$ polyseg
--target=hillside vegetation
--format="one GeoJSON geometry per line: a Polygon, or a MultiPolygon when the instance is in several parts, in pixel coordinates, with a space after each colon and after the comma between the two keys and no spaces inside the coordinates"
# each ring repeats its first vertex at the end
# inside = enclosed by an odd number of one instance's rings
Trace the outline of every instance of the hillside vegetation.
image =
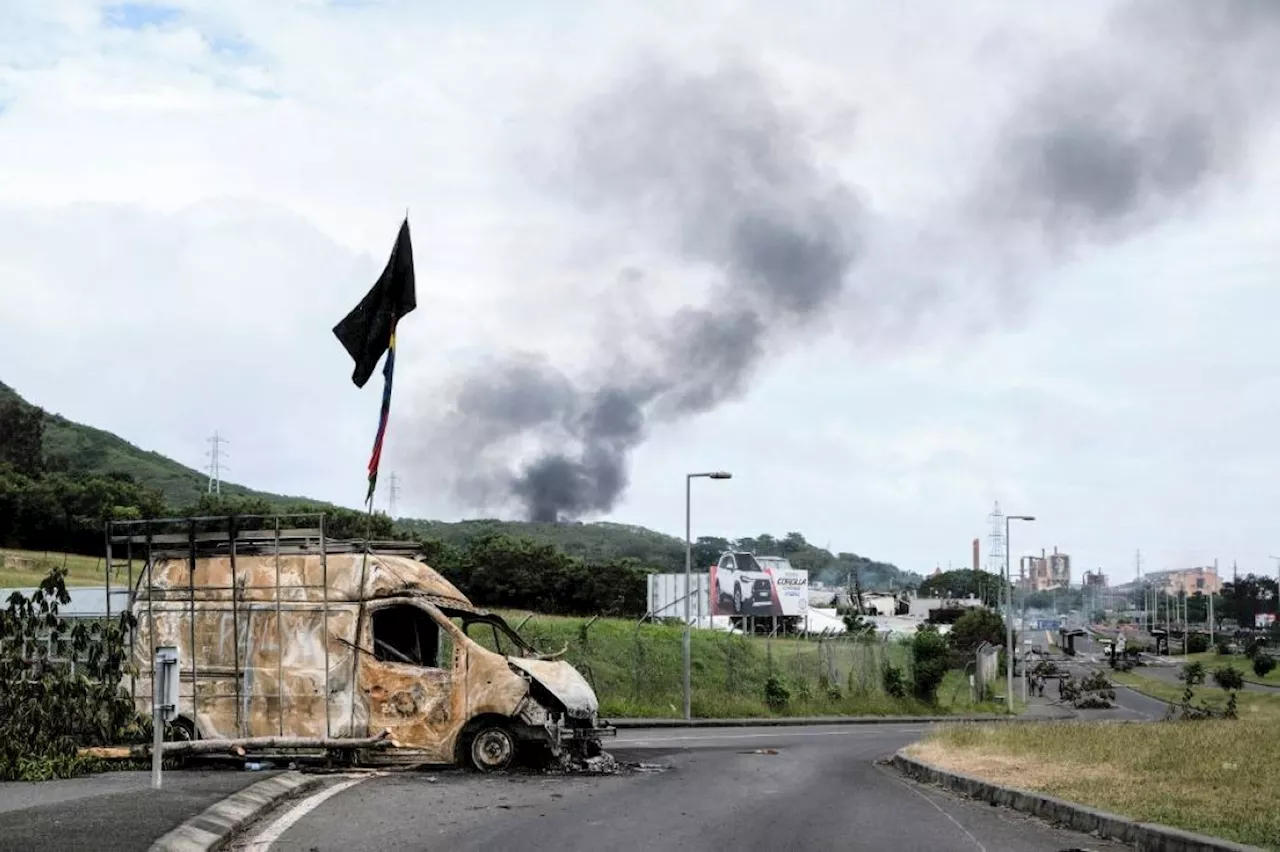
{"type": "MultiPolygon", "coordinates": [[[[42,448],[47,469],[94,476],[123,473],[136,482],[158,492],[167,504],[177,506],[191,504],[207,491],[207,475],[153,451],[144,450],[111,433],[44,412],[42,448]]],[[[258,497],[275,504],[310,502],[300,498],[262,492],[224,481],[221,485],[222,493],[231,496],[258,497]]],[[[38,410],[5,384],[0,381],[0,405],[15,401],[26,410],[38,410]]]]}
{"type": "MultiPolygon", "coordinates": [[[[338,538],[360,538],[366,530],[363,513],[311,500],[263,492],[223,482],[221,496],[207,495],[205,475],[162,455],[142,449],[113,434],[49,414],[0,383],[0,547],[101,556],[103,524],[109,519],[225,514],[262,514],[324,510],[329,514],[328,532],[338,538]]],[[[455,522],[389,518],[377,514],[371,533],[378,538],[416,538],[422,540],[432,563],[482,605],[527,606],[553,613],[629,614],[644,613],[644,573],[683,571],[685,560],[684,540],[638,526],[610,522],[541,524],[490,519],[455,522]]],[[[852,553],[833,553],[809,543],[799,531],[777,538],[768,534],[744,538],[700,537],[694,545],[694,565],[704,571],[727,548],[788,557],[794,567],[810,571],[811,579],[840,584],[856,579],[863,589],[913,586],[921,577],[852,553]]]]}
{"type": "MultiPolygon", "coordinates": [[[[588,561],[631,559],[660,572],[683,572],[685,563],[685,543],[682,539],[637,526],[610,522],[580,522],[540,523],[483,519],[451,522],[397,518],[396,525],[409,532],[460,547],[479,537],[494,534],[525,538],[551,546],[569,555],[588,561]]],[[[809,571],[811,579],[831,584],[846,584],[855,574],[863,589],[915,586],[921,581],[920,576],[901,570],[892,564],[875,561],[852,553],[833,553],[808,542],[801,533],[792,532],[781,538],[766,534],[735,539],[707,536],[698,538],[693,547],[694,570],[705,570],[727,549],[747,550],[761,554],[786,556],[795,568],[809,571]]]]}

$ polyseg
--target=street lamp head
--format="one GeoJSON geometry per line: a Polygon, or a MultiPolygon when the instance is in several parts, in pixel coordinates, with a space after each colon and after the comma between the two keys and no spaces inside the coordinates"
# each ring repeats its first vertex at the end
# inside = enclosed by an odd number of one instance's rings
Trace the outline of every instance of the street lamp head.
{"type": "Polygon", "coordinates": [[[1030,521],[1034,521],[1036,520],[1035,516],[1023,515],[1017,515],[1013,516],[1009,516],[1010,520],[1030,521]]]}
{"type": "Polygon", "coordinates": [[[725,471],[717,471],[709,474],[709,478],[720,480],[732,479],[732,474],[725,471]]]}

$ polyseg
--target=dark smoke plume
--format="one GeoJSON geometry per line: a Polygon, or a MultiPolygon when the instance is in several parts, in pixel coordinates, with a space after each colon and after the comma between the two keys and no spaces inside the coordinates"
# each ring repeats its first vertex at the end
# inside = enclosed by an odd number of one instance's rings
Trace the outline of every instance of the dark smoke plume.
{"type": "Polygon", "coordinates": [[[739,66],[703,76],[680,74],[651,64],[588,104],[577,115],[569,159],[559,181],[586,212],[619,219],[644,234],[655,249],[715,272],[716,282],[706,302],[628,324],[645,338],[624,357],[604,344],[598,360],[606,377],[575,381],[535,358],[515,358],[468,374],[442,425],[446,445],[469,460],[452,484],[465,500],[490,504],[502,498],[519,500],[531,520],[550,521],[610,510],[627,485],[627,456],[645,437],[648,423],[701,413],[745,392],[767,346],[807,325],[838,297],[860,252],[861,208],[852,189],[819,167],[805,139],[803,122],[774,101],[758,74],[739,66]]]}
{"type": "Polygon", "coordinates": [[[985,214],[999,223],[1014,223],[1038,229],[1057,247],[1068,247],[1078,239],[1103,241],[1123,237],[1172,215],[1201,198],[1213,179],[1233,173],[1245,162],[1250,131],[1274,99],[1280,60],[1280,1],[1263,0],[1136,0],[1120,5],[1112,15],[1106,37],[1092,49],[1063,59],[1033,88],[1010,117],[978,195],[985,214]]]}
{"type": "MultiPolygon", "coordinates": [[[[1252,134],[1274,102],[1280,69],[1280,0],[1136,0],[1118,5],[1099,44],[1054,64],[1017,101],[955,223],[946,221],[936,238],[923,229],[881,230],[873,280],[860,269],[858,290],[848,286],[862,256],[866,221],[852,187],[822,168],[807,143],[803,121],[777,102],[756,72],[740,66],[707,75],[687,75],[649,64],[580,110],[557,186],[586,213],[616,222],[662,255],[715,276],[711,294],[668,315],[647,315],[625,323],[631,338],[624,346],[602,339],[588,375],[567,375],[535,356],[513,356],[460,377],[453,404],[432,425],[431,445],[454,459],[450,487],[473,507],[518,502],[532,520],[548,521],[610,511],[627,486],[629,454],[645,440],[650,425],[695,415],[745,393],[764,356],[822,320],[848,290],[868,335],[889,320],[907,327],[912,317],[977,290],[1027,295],[1013,273],[1025,238],[1067,251],[1082,243],[1113,241],[1160,222],[1197,203],[1218,178],[1235,174],[1247,161],[1252,134]],[[959,270],[977,261],[977,275],[959,270]]],[[[630,271],[618,283],[620,293],[652,273],[630,271]]]]}

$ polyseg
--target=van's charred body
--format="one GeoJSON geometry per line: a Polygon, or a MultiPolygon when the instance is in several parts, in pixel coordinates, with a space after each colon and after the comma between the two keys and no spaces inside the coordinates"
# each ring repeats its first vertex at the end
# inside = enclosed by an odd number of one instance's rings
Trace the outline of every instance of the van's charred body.
{"type": "Polygon", "coordinates": [[[535,747],[559,755],[567,746],[589,756],[613,729],[598,720],[598,701],[592,688],[570,664],[533,649],[500,616],[475,608],[459,590],[402,546],[372,547],[326,539],[321,529],[281,529],[276,518],[250,532],[236,530],[246,519],[202,519],[180,522],[186,531],[174,533],[174,522],[151,521],[112,525],[109,560],[127,551],[135,619],[133,696],[140,712],[150,712],[152,662],[156,646],[178,647],[182,669],[177,730],[189,737],[232,740],[273,735],[311,738],[327,742],[366,738],[388,728],[399,747],[356,755],[358,759],[471,764],[484,770],[506,767],[520,750],[535,747]]]}

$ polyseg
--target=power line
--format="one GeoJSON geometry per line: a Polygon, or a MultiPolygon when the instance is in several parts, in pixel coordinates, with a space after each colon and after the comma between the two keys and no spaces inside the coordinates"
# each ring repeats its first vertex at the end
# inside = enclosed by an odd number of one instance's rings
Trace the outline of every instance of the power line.
{"type": "Polygon", "coordinates": [[[214,494],[220,494],[221,474],[223,470],[221,444],[229,443],[228,439],[223,438],[215,431],[214,435],[206,440],[211,444],[211,450],[206,454],[211,459],[207,468],[209,475],[207,493],[214,494]]]}

